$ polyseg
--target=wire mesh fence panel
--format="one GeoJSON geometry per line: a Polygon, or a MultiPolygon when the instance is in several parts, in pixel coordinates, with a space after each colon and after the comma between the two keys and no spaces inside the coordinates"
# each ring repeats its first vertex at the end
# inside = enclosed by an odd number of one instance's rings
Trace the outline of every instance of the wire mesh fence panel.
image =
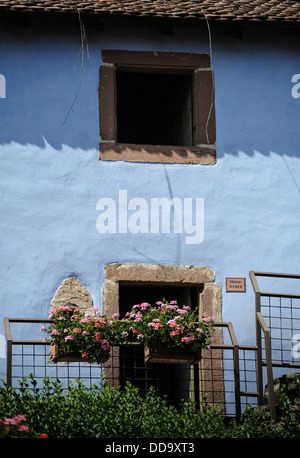
{"type": "Polygon", "coordinates": [[[241,407],[242,412],[244,412],[247,406],[256,407],[258,404],[258,397],[257,374],[257,352],[256,348],[247,347],[243,348],[242,345],[239,349],[239,355],[240,383],[241,407]]]}
{"type": "MultiPolygon", "coordinates": [[[[284,365],[293,364],[299,364],[300,352],[296,351],[296,345],[300,338],[300,298],[288,297],[261,296],[261,312],[270,331],[272,363],[279,363],[284,365]]],[[[265,357],[265,342],[263,337],[262,342],[263,360],[265,357]]]]}
{"type": "Polygon", "coordinates": [[[205,351],[200,364],[150,363],[145,364],[143,346],[113,347],[108,361],[102,364],[57,362],[53,363],[51,359],[49,345],[36,344],[19,344],[13,345],[11,363],[11,374],[12,386],[17,388],[20,380],[32,374],[37,383],[37,388],[41,388],[46,377],[54,380],[59,379],[66,389],[79,378],[88,387],[96,386],[101,387],[105,381],[116,389],[123,388],[129,382],[139,388],[141,394],[145,395],[152,385],[155,389],[156,393],[167,398],[169,403],[179,407],[181,402],[192,399],[195,403],[197,409],[201,408],[201,403],[206,402],[213,406],[220,406],[220,414],[235,416],[235,388],[232,355],[232,349],[228,350],[213,349],[205,351]]]}
{"type": "Polygon", "coordinates": [[[96,384],[102,383],[102,375],[103,371],[101,365],[85,363],[58,363],[54,364],[51,360],[50,351],[50,345],[26,344],[27,345],[13,345],[11,364],[11,386],[17,388],[21,379],[33,376],[37,383],[37,388],[41,388],[46,377],[53,379],[58,379],[63,383],[65,388],[67,388],[78,379],[83,380],[86,386],[90,387],[96,384]]]}

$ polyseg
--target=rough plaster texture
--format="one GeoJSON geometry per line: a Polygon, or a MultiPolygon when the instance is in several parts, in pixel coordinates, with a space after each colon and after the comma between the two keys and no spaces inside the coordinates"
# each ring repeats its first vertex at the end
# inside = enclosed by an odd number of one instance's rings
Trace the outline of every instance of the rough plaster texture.
{"type": "MultiPolygon", "coordinates": [[[[6,99],[0,99],[0,134],[1,232],[0,249],[1,255],[0,334],[4,335],[3,316],[47,318],[52,298],[64,279],[74,277],[87,288],[95,306],[102,307],[102,292],[116,298],[118,282],[105,277],[105,266],[117,263],[181,266],[205,266],[215,273],[213,296],[222,293],[222,320],[233,322],[239,344],[255,344],[254,298],[248,275],[249,270],[298,273],[299,269],[300,176],[299,135],[299,100],[291,96],[291,76],[299,72],[299,37],[292,31],[245,28],[242,39],[236,39],[226,31],[212,29],[212,42],[216,105],[217,161],[216,165],[152,164],[99,161],[98,77],[102,49],[148,50],[210,53],[206,27],[176,25],[173,35],[163,35],[151,25],[133,26],[129,30],[123,24],[107,24],[103,33],[88,28],[89,59],[77,97],[66,121],[66,116],[76,95],[80,79],[80,64],[73,72],[80,47],[79,27],[77,22],[71,26],[36,24],[28,29],[15,25],[1,27],[0,54],[1,69],[6,81],[6,99]],[[149,203],[151,198],[204,198],[204,239],[199,245],[186,245],[184,233],[121,232],[100,234],[96,227],[98,200],[103,197],[118,201],[119,190],[127,190],[128,199],[142,198],[149,203]],[[225,293],[225,277],[247,277],[246,294],[225,293]]],[[[5,365],[2,360],[0,375],[5,376],[5,365]]]]}

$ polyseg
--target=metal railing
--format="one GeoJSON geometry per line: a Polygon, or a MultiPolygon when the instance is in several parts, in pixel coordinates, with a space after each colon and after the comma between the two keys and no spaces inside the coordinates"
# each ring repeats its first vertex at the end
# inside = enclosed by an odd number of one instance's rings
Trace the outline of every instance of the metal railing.
{"type": "Polygon", "coordinates": [[[273,379],[273,367],[300,369],[300,363],[295,363],[292,350],[293,335],[300,333],[300,294],[277,292],[271,292],[261,291],[258,282],[257,277],[262,277],[270,279],[300,280],[300,275],[250,271],[249,274],[255,295],[256,336],[257,356],[257,373],[258,391],[259,395],[258,400],[260,404],[263,402],[263,367],[266,367],[267,373],[267,382],[269,394],[269,404],[271,416],[276,421],[276,412],[275,397],[273,379]]]}
{"type": "Polygon", "coordinates": [[[153,364],[145,365],[138,354],[131,356],[119,348],[113,347],[110,361],[101,365],[77,363],[55,364],[49,359],[49,344],[37,339],[33,339],[33,333],[26,331],[32,338],[28,340],[12,338],[11,326],[17,324],[21,325],[21,336],[25,326],[49,323],[50,319],[4,318],[7,343],[7,384],[13,386],[13,382],[31,373],[40,380],[47,376],[66,380],[67,384],[77,378],[88,380],[90,384],[102,382],[105,375],[105,381],[117,387],[129,381],[146,388],[154,384],[158,392],[173,392],[173,399],[186,395],[192,397],[200,406],[203,392],[207,394],[207,400],[213,405],[225,404],[225,415],[239,418],[242,412],[242,407],[252,403],[262,404],[264,393],[264,367],[269,394],[269,406],[272,419],[276,420],[276,409],[273,376],[273,368],[287,368],[300,369],[300,363],[295,362],[292,350],[293,335],[300,335],[300,294],[261,291],[256,277],[300,280],[300,275],[284,274],[250,271],[249,273],[255,296],[256,346],[238,345],[232,323],[217,323],[215,328],[219,328],[219,336],[210,351],[204,350],[201,362],[190,370],[170,367],[163,369],[153,364]],[[223,332],[226,328],[229,335],[230,345],[224,345],[223,332]]]}
{"type": "MultiPolygon", "coordinates": [[[[123,386],[128,381],[139,386],[143,390],[154,384],[158,394],[165,394],[174,400],[192,398],[200,408],[204,392],[209,405],[224,407],[224,416],[240,418],[243,406],[249,403],[243,402],[243,398],[249,398],[258,397],[257,389],[247,391],[247,385],[248,363],[256,365],[256,347],[250,346],[239,346],[235,334],[232,323],[216,323],[216,328],[219,328],[219,337],[216,344],[211,345],[211,350],[204,350],[201,362],[192,366],[169,364],[145,364],[139,353],[139,345],[135,346],[134,355],[126,353],[122,347],[112,347],[110,360],[102,365],[78,363],[60,363],[54,364],[49,356],[50,344],[37,339],[13,339],[11,326],[22,326],[18,334],[23,334],[26,325],[26,335],[34,335],[33,329],[27,327],[39,325],[38,333],[42,324],[52,322],[48,319],[4,318],[7,343],[7,374],[6,381],[8,385],[14,386],[16,381],[31,374],[41,383],[46,376],[66,381],[67,386],[77,378],[83,379],[88,382],[90,386],[103,383],[103,379],[115,387],[123,386]],[[226,329],[230,339],[230,345],[222,344],[222,336],[226,329]],[[253,352],[253,357],[247,360],[245,353],[253,352]],[[244,389],[240,390],[242,382],[244,389]],[[242,362],[243,368],[239,369],[242,362]]],[[[256,386],[256,380],[250,382],[256,386]]]]}
{"type": "Polygon", "coordinates": [[[14,381],[17,381],[32,374],[38,381],[42,381],[45,377],[49,377],[53,379],[59,379],[68,385],[77,378],[87,380],[91,386],[102,381],[102,376],[98,366],[93,364],[80,364],[76,365],[62,364],[53,364],[50,352],[50,344],[39,339],[41,324],[51,323],[51,319],[35,318],[4,318],[4,321],[7,347],[6,350],[6,383],[10,386],[14,386],[14,381]],[[37,337],[36,338],[26,339],[17,339],[12,337],[12,326],[20,325],[20,330],[15,328],[14,331],[18,331],[17,334],[23,335],[24,331],[24,327],[26,327],[25,334],[37,337]]]}

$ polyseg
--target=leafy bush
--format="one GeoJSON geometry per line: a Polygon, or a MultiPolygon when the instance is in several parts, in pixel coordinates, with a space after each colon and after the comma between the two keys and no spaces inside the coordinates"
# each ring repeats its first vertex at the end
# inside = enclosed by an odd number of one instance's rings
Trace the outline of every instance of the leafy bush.
{"type": "Polygon", "coordinates": [[[285,406],[281,421],[277,424],[272,423],[267,411],[262,415],[257,415],[254,409],[247,409],[241,421],[232,420],[228,425],[217,408],[211,407],[204,399],[202,403],[200,412],[195,413],[195,406],[192,401],[182,402],[179,408],[169,405],[167,399],[156,394],[154,388],[150,388],[146,395],[142,396],[137,388],[129,384],[119,391],[108,385],[101,386],[86,387],[83,382],[78,380],[66,390],[59,380],[52,381],[48,378],[44,379],[43,387],[38,390],[36,380],[31,376],[27,379],[19,380],[19,388],[15,389],[7,386],[4,381],[0,388],[0,418],[14,417],[21,414],[27,418],[27,424],[31,431],[45,433],[51,438],[194,438],[277,437],[300,437],[299,421],[290,422],[294,415],[286,399],[282,399],[285,406]]]}

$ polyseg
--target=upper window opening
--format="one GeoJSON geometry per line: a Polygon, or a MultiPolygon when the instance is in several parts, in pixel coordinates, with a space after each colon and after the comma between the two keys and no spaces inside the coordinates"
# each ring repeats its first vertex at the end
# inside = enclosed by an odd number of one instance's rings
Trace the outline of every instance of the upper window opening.
{"type": "Polygon", "coordinates": [[[206,54],[122,51],[118,50],[104,50],[102,54],[103,64],[100,68],[99,99],[100,131],[100,159],[145,162],[213,164],[216,162],[215,131],[214,86],[213,74],[210,65],[210,57],[206,54]]]}
{"type": "Polygon", "coordinates": [[[193,146],[193,128],[192,79],[191,75],[144,73],[117,72],[117,143],[161,145],[193,146]]]}

